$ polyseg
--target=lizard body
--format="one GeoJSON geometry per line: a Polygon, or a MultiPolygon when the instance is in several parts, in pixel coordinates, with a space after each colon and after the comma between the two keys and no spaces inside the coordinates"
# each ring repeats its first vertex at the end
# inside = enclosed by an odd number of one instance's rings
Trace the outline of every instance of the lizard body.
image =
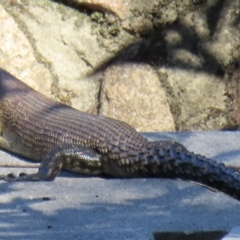
{"type": "Polygon", "coordinates": [[[240,200],[240,174],[232,168],[228,168],[224,164],[190,152],[182,144],[171,141],[158,141],[150,142],[129,125],[124,122],[101,116],[81,112],[66,105],[52,100],[37,92],[4,70],[0,68],[0,147],[19,155],[41,163],[39,170],[36,174],[22,174],[18,177],[10,175],[1,175],[0,179],[8,181],[30,181],[53,180],[62,168],[75,172],[93,175],[105,175],[124,178],[129,177],[157,177],[178,178],[194,181],[214,188],[240,200]]]}

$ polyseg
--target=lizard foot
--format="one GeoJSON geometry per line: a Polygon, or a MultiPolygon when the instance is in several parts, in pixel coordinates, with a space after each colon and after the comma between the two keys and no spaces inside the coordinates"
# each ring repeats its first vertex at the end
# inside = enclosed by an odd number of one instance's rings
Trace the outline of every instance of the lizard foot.
{"type": "Polygon", "coordinates": [[[12,173],[5,175],[0,175],[0,180],[3,180],[7,182],[22,181],[38,181],[38,177],[34,174],[29,175],[25,173],[21,173],[17,176],[16,174],[12,173]]]}
{"type": "Polygon", "coordinates": [[[7,175],[0,175],[0,180],[5,180],[3,181],[10,182],[15,181],[18,177],[18,176],[12,173],[11,173],[7,175]]]}

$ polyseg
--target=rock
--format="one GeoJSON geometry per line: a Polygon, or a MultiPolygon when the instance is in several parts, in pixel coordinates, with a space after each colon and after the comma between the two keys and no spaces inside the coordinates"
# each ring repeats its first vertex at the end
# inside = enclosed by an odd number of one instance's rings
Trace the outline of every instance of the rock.
{"type": "MultiPolygon", "coordinates": [[[[239,5],[238,1],[224,2],[218,1],[214,4],[207,3],[205,8],[200,11],[190,12],[180,19],[180,21],[170,28],[166,28],[163,33],[165,44],[167,64],[159,67],[160,74],[164,80],[167,87],[164,88],[168,91],[168,96],[171,95],[170,102],[171,109],[175,120],[177,130],[191,130],[224,129],[234,124],[232,111],[234,99],[236,99],[236,93],[232,94],[229,89],[230,81],[236,87],[236,81],[231,80],[232,71],[235,60],[234,55],[240,45],[240,32],[236,26],[231,22],[236,21],[236,16],[235,6],[239,5]],[[221,17],[217,18],[220,13],[221,17]]],[[[236,109],[240,108],[235,106],[236,109]]]]}
{"type": "Polygon", "coordinates": [[[35,59],[34,51],[30,43],[26,37],[19,28],[17,24],[11,16],[6,12],[4,8],[0,5],[0,22],[1,26],[0,37],[0,51],[1,55],[0,60],[0,66],[8,71],[32,87],[36,90],[41,92],[46,95],[50,96],[51,88],[51,83],[52,77],[48,69],[42,64],[37,62],[36,57],[35,59]]]}
{"type": "Polygon", "coordinates": [[[117,15],[118,17],[123,18],[127,15],[125,14],[129,14],[131,1],[129,0],[103,0],[105,1],[99,0],[73,0],[73,2],[77,2],[79,4],[84,5],[94,10],[106,12],[111,12],[117,15]]]}
{"type": "MultiPolygon", "coordinates": [[[[36,62],[40,60],[47,67],[51,70],[52,77],[48,78],[51,82],[51,87],[47,86],[51,91],[51,97],[61,101],[78,109],[92,113],[97,113],[97,97],[99,89],[99,81],[95,78],[89,79],[87,76],[92,73],[95,68],[103,61],[110,57],[97,43],[96,36],[91,34],[91,26],[89,23],[89,17],[84,19],[84,14],[70,8],[63,8],[62,5],[49,1],[42,0],[40,1],[30,1],[26,7],[26,12],[23,14],[17,10],[24,7],[16,4],[16,8],[10,8],[9,12],[15,16],[25,35],[29,37],[30,42],[34,48],[35,54],[38,58],[36,62]]],[[[27,69],[27,67],[22,67],[22,69],[27,69]]],[[[24,50],[24,47],[19,48],[24,50]]]]}
{"type": "Polygon", "coordinates": [[[239,48],[236,52],[235,54],[236,56],[236,64],[230,76],[230,79],[227,83],[227,93],[229,97],[232,101],[230,102],[228,102],[228,107],[230,116],[233,118],[233,122],[232,125],[229,126],[230,129],[236,129],[240,130],[240,45],[239,48]]]}
{"type": "MultiPolygon", "coordinates": [[[[184,130],[221,129],[239,122],[239,91],[238,74],[234,73],[235,55],[240,46],[239,15],[239,0],[225,1],[218,0],[212,1],[185,1],[157,0],[153,1],[137,0],[128,1],[122,0],[111,1],[89,0],[53,1],[45,0],[17,1],[1,0],[0,5],[0,22],[1,26],[0,49],[0,63],[2,67],[42,93],[86,112],[114,115],[118,116],[116,109],[110,111],[106,96],[110,95],[113,87],[108,86],[110,82],[126,82],[131,87],[135,86],[141,93],[129,88],[131,95],[125,96],[131,104],[126,106],[118,91],[114,90],[119,101],[119,113],[123,114],[122,119],[128,120],[127,115],[135,115],[136,119],[129,122],[141,130],[184,130]],[[103,90],[101,99],[101,69],[114,62],[113,59],[123,62],[135,62],[136,65],[127,64],[121,67],[116,63],[104,72],[107,79],[103,84],[103,90]],[[151,86],[141,85],[141,79],[129,83],[121,73],[128,75],[134,79],[141,75],[141,70],[145,75],[150,76],[147,80],[143,77],[151,86]],[[147,94],[163,107],[159,107],[147,99],[147,94]],[[109,80],[114,70],[119,79],[114,76],[113,80],[109,80]],[[164,108],[163,116],[169,116],[162,120],[160,108],[164,108]],[[83,12],[83,5],[93,10],[83,12]],[[143,105],[137,101],[136,96],[143,101],[143,105]],[[158,73],[158,77],[154,75],[154,68],[158,73]]],[[[123,84],[121,94],[127,93],[127,86],[123,84]]]]}
{"type": "Polygon", "coordinates": [[[176,68],[177,69],[168,69],[161,67],[160,70],[160,75],[167,76],[167,81],[173,93],[174,102],[171,109],[176,118],[176,123],[180,131],[181,130],[193,130],[220,129],[227,124],[227,119],[225,114],[226,108],[225,99],[226,101],[225,90],[225,85],[223,81],[219,81],[217,77],[212,76],[205,73],[197,73],[194,71],[184,70],[176,68]]]}
{"type": "Polygon", "coordinates": [[[164,90],[161,85],[157,75],[153,69],[148,64],[135,64],[127,63],[125,64],[116,64],[110,67],[109,66],[105,72],[102,86],[100,114],[124,121],[135,127],[139,131],[174,131],[175,129],[173,118],[169,108],[166,96],[164,90]]]}

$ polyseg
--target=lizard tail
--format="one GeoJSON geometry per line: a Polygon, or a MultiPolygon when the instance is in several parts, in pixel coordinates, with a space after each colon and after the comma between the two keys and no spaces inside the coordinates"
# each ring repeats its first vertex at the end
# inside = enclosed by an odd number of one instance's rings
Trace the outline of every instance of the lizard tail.
{"type": "Polygon", "coordinates": [[[140,175],[155,177],[178,178],[185,180],[191,180],[213,188],[227,194],[236,199],[240,200],[240,173],[235,168],[227,167],[222,163],[188,151],[184,146],[176,142],[164,141],[155,142],[151,142],[142,152],[137,155],[137,162],[141,163],[139,166],[140,175]]]}

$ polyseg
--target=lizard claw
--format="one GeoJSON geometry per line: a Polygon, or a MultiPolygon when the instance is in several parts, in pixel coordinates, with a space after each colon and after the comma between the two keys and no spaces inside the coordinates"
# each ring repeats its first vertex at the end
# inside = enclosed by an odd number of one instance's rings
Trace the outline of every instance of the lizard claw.
{"type": "Polygon", "coordinates": [[[33,174],[29,175],[25,173],[20,173],[19,176],[16,175],[12,173],[5,175],[0,175],[0,180],[3,180],[7,182],[24,181],[37,181],[39,180],[37,174],[33,174]]]}
{"type": "Polygon", "coordinates": [[[22,173],[19,174],[19,177],[25,177],[29,175],[27,174],[22,172],[22,173]]]}
{"type": "Polygon", "coordinates": [[[3,180],[7,182],[15,181],[17,178],[17,176],[15,174],[11,173],[7,175],[0,175],[0,180],[3,180]]]}
{"type": "Polygon", "coordinates": [[[8,173],[6,177],[11,180],[13,180],[17,178],[18,176],[13,173],[9,173],[9,175],[8,173]]]}
{"type": "Polygon", "coordinates": [[[18,180],[26,178],[26,176],[29,176],[25,173],[20,173],[18,177],[17,175],[13,173],[10,173],[6,175],[0,175],[0,180],[5,180],[3,181],[9,182],[20,181],[18,180]]]}

